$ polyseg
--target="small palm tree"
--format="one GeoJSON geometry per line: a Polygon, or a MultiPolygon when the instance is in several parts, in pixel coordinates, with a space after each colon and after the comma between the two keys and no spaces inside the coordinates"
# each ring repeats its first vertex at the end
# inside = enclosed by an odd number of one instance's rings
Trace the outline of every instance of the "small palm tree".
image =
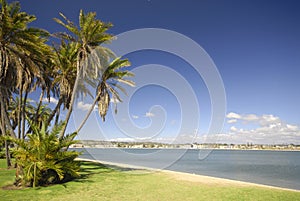
{"type": "Polygon", "coordinates": [[[32,133],[27,135],[28,140],[18,139],[12,139],[18,146],[14,153],[18,169],[17,174],[16,183],[22,185],[35,187],[41,185],[47,185],[62,182],[75,177],[79,177],[79,163],[73,160],[80,154],[78,152],[72,151],[66,151],[66,147],[68,147],[72,144],[77,143],[72,139],[76,136],[76,132],[65,136],[63,138],[59,138],[59,134],[64,124],[64,123],[59,124],[50,131],[49,132],[46,125],[44,122],[41,128],[37,125],[31,123],[32,133]]]}

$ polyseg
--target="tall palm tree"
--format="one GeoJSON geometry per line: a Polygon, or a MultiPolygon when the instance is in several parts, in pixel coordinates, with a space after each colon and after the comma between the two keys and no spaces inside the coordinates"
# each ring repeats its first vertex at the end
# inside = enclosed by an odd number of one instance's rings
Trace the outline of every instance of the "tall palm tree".
{"type": "Polygon", "coordinates": [[[79,27],[69,20],[61,12],[60,15],[63,19],[63,21],[59,19],[55,18],[54,20],[59,24],[65,27],[71,34],[61,33],[56,34],[61,38],[70,42],[76,43],[78,47],[77,51],[76,60],[76,78],[73,87],[72,94],[70,100],[68,112],[65,119],[66,123],[60,135],[62,137],[63,137],[70,117],[72,112],[73,105],[76,95],[75,90],[77,89],[80,77],[85,77],[93,71],[97,76],[99,68],[103,68],[103,66],[108,66],[109,61],[114,55],[110,50],[101,46],[103,43],[111,41],[114,37],[106,32],[112,25],[111,23],[105,23],[100,20],[96,19],[96,12],[91,12],[86,14],[85,15],[81,9],[79,16],[79,27]],[[97,62],[93,62],[94,65],[88,65],[88,68],[83,68],[88,64],[89,58],[97,62]]]}
{"type": "Polygon", "coordinates": [[[59,97],[58,102],[49,117],[47,124],[51,124],[50,123],[56,114],[58,120],[58,118],[60,109],[63,103],[65,108],[69,109],[70,101],[72,94],[73,87],[76,79],[76,63],[78,47],[78,44],[73,42],[67,43],[63,40],[58,48],[53,47],[55,54],[54,53],[53,72],[53,78],[52,87],[57,89],[56,94],[59,97]]]}
{"type": "MultiPolygon", "coordinates": [[[[5,0],[0,1],[1,6],[0,21],[1,19],[0,30],[0,82],[1,90],[0,96],[1,105],[7,107],[9,99],[13,93],[17,93],[21,94],[25,91],[29,92],[30,87],[34,85],[35,80],[44,80],[43,67],[48,55],[50,54],[50,48],[45,43],[49,34],[45,31],[40,29],[27,27],[28,24],[36,19],[35,16],[20,11],[20,3],[15,3],[7,4],[5,0]]],[[[1,110],[1,114],[7,116],[6,110],[1,110]]],[[[14,132],[10,129],[11,135],[15,136],[14,132]]]]}

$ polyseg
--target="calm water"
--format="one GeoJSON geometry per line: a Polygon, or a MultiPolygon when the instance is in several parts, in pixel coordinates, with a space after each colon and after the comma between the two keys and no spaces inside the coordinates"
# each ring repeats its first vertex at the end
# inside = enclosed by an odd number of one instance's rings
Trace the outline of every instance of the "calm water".
{"type": "Polygon", "coordinates": [[[81,158],[87,158],[110,162],[155,168],[172,170],[177,171],[197,174],[217,177],[237,180],[275,186],[295,189],[300,190],[300,152],[284,151],[258,151],[252,150],[248,151],[240,150],[214,150],[203,157],[203,153],[200,153],[199,150],[191,150],[169,149],[164,150],[152,149],[100,149],[86,148],[81,158]],[[202,159],[199,159],[199,154],[202,159]]]}

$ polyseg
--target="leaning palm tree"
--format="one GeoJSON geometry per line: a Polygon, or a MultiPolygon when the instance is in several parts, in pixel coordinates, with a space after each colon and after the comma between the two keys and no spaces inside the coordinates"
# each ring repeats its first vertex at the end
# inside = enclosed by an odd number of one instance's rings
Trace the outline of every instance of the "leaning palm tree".
{"type": "Polygon", "coordinates": [[[112,35],[105,32],[113,25],[110,23],[105,23],[100,20],[96,19],[96,12],[91,12],[86,14],[85,15],[81,9],[79,16],[79,27],[65,17],[61,12],[60,15],[63,19],[63,21],[59,19],[55,18],[54,20],[59,24],[65,27],[71,34],[61,33],[55,34],[64,40],[71,42],[76,43],[78,47],[77,51],[76,60],[76,78],[73,87],[72,94],[70,99],[68,112],[65,120],[66,124],[62,130],[60,136],[63,137],[67,126],[67,124],[71,115],[76,94],[75,92],[78,86],[80,78],[91,74],[92,69],[97,76],[98,70],[104,66],[106,66],[110,59],[114,57],[114,54],[108,49],[101,46],[104,42],[109,42],[113,39],[112,35]],[[88,66],[91,68],[84,68],[91,57],[92,57],[95,62],[91,62],[98,65],[92,66],[88,66]],[[93,53],[95,49],[97,49],[96,54],[93,53]]]}
{"type": "MultiPolygon", "coordinates": [[[[118,92],[119,90],[126,94],[125,89],[119,84],[122,83],[133,87],[136,85],[133,81],[125,79],[127,77],[132,77],[134,74],[129,71],[122,69],[129,66],[130,66],[130,62],[126,59],[117,58],[110,63],[110,64],[105,70],[102,75],[97,86],[96,96],[93,103],[88,112],[86,116],[78,128],[76,132],[78,133],[81,129],[89,117],[95,106],[98,102],[98,111],[103,121],[105,121],[105,117],[107,113],[111,100],[114,100],[115,104],[122,101],[118,92]]],[[[117,110],[114,111],[117,112],[117,110]]]]}

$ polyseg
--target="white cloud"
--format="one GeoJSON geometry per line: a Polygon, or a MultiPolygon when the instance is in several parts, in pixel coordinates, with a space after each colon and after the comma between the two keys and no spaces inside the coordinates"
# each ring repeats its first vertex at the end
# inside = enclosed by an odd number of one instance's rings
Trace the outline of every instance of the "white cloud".
{"type": "Polygon", "coordinates": [[[283,121],[278,117],[271,114],[258,115],[252,114],[239,114],[231,112],[232,113],[227,114],[227,123],[237,123],[236,126],[231,126],[228,133],[222,134],[212,135],[207,138],[209,140],[216,140],[216,138],[219,142],[238,143],[245,143],[249,142],[263,144],[284,144],[289,143],[300,144],[300,128],[296,125],[288,124],[283,121]],[[246,124],[238,124],[239,122],[248,124],[247,129],[243,128],[237,128],[238,125],[242,126],[246,124]]]}
{"type": "Polygon", "coordinates": [[[238,130],[236,127],[232,126],[229,128],[231,129],[229,130],[234,132],[238,130]]]}
{"type": "MultiPolygon", "coordinates": [[[[92,104],[85,103],[81,101],[77,103],[77,108],[81,110],[86,111],[90,109],[92,105],[92,104]]],[[[95,105],[94,109],[97,109],[97,105],[95,105]]]]}
{"type": "Polygon", "coordinates": [[[261,125],[268,125],[271,123],[276,123],[280,122],[280,118],[275,116],[271,114],[265,115],[267,114],[260,116],[253,114],[239,114],[231,112],[229,113],[228,113],[226,117],[228,118],[227,123],[235,123],[239,121],[241,121],[245,123],[257,123],[261,125]]]}
{"type": "Polygon", "coordinates": [[[286,125],[288,129],[295,131],[297,131],[299,129],[298,126],[288,124],[286,125]]]}
{"type": "Polygon", "coordinates": [[[119,100],[115,98],[111,98],[110,102],[113,103],[119,103],[120,101],[119,100]]]}
{"type": "Polygon", "coordinates": [[[155,114],[150,112],[146,112],[145,117],[154,117],[155,115],[155,114]]]}
{"type": "MultiPolygon", "coordinates": [[[[27,101],[31,103],[35,103],[36,101],[31,99],[27,99],[27,101]]],[[[44,102],[45,102],[43,98],[42,100],[44,102]]],[[[47,99],[47,101],[48,101],[48,100],[47,99]]]]}
{"type": "Polygon", "coordinates": [[[113,138],[115,139],[110,139],[110,141],[115,142],[133,142],[136,140],[133,138],[113,138]]]}
{"type": "Polygon", "coordinates": [[[232,123],[236,123],[237,121],[237,119],[231,119],[227,120],[227,123],[231,124],[232,123]]]}
{"type": "Polygon", "coordinates": [[[230,112],[229,115],[228,113],[226,117],[230,119],[239,119],[242,117],[238,114],[233,112],[230,112]]]}
{"type": "MultiPolygon", "coordinates": [[[[50,103],[57,104],[58,102],[58,100],[53,97],[50,97],[50,103]]],[[[43,98],[42,101],[44,102],[48,102],[49,104],[49,99],[47,98],[43,98]]]]}
{"type": "Polygon", "coordinates": [[[246,121],[256,121],[260,118],[256,115],[254,114],[248,114],[244,116],[240,119],[242,119],[246,121]]]}
{"type": "Polygon", "coordinates": [[[280,118],[272,115],[262,115],[259,119],[259,121],[260,125],[265,126],[266,126],[273,123],[277,123],[281,122],[280,118]]]}
{"type": "Polygon", "coordinates": [[[133,120],[134,119],[138,119],[140,117],[136,115],[132,115],[133,120]]]}

